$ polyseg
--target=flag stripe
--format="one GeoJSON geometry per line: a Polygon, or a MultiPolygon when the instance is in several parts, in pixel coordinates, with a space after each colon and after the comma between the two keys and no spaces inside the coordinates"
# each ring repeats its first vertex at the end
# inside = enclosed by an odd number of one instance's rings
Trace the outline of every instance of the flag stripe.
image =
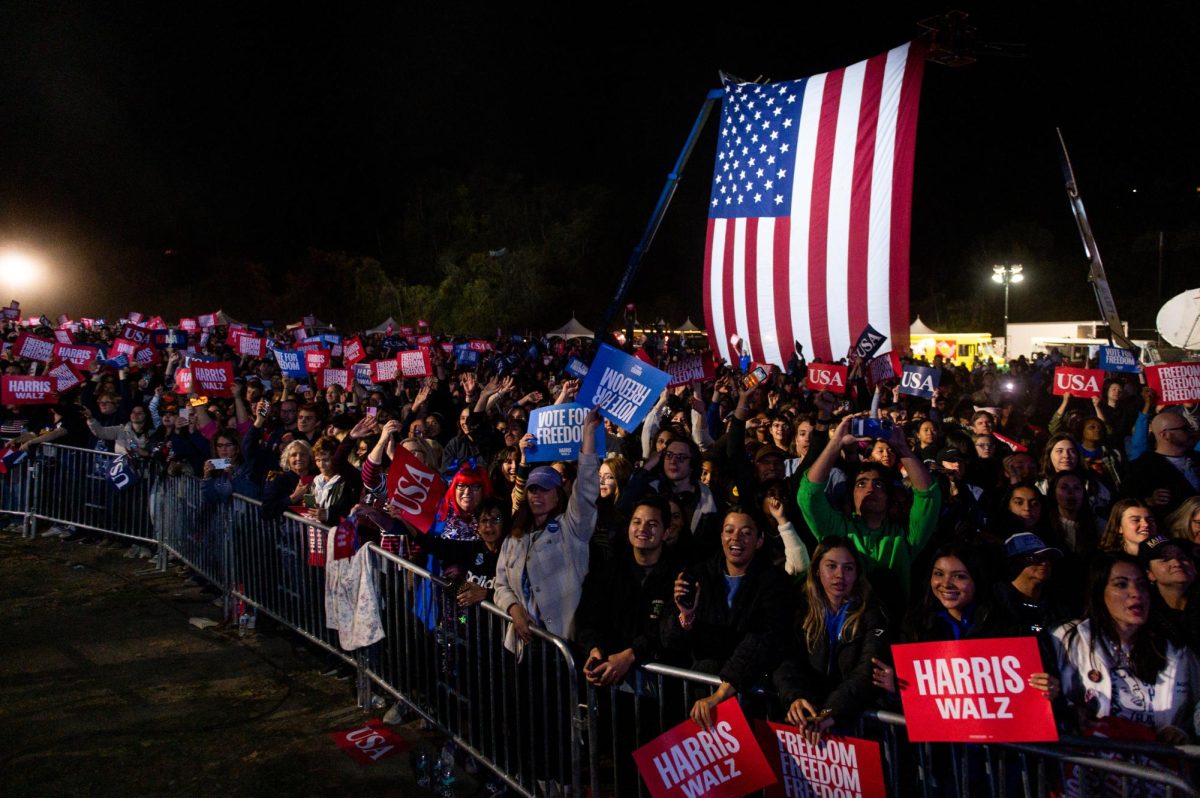
{"type": "Polygon", "coordinates": [[[849,237],[847,259],[847,297],[868,297],[868,302],[851,301],[848,305],[848,333],[856,337],[866,327],[871,316],[868,307],[869,300],[876,285],[869,280],[869,249],[870,245],[873,174],[880,95],[887,56],[883,54],[867,60],[861,95],[858,132],[855,151],[852,199],[849,217],[849,237]]]}
{"type": "Polygon", "coordinates": [[[756,291],[757,300],[758,328],[760,332],[761,362],[776,363],[780,361],[779,345],[777,334],[778,323],[775,316],[774,267],[775,231],[776,219],[772,217],[764,217],[758,220],[757,227],[756,257],[755,268],[757,276],[756,291]]]}
{"type": "Polygon", "coordinates": [[[737,352],[730,342],[730,336],[735,333],[741,336],[743,331],[737,329],[737,324],[734,307],[734,289],[733,280],[735,247],[738,230],[737,219],[731,219],[727,224],[724,231],[722,266],[722,292],[723,314],[726,335],[722,342],[723,348],[729,350],[729,356],[730,362],[735,364],[739,361],[737,352]]]}
{"type": "MultiPolygon", "coordinates": [[[[859,330],[851,331],[848,316],[852,298],[848,291],[848,254],[856,147],[865,61],[844,69],[834,141],[834,152],[831,176],[827,234],[826,297],[829,326],[830,357],[835,359],[846,356],[859,330]]],[[[853,301],[857,303],[860,299],[854,296],[853,301]]]]}
{"type": "MultiPolygon", "coordinates": [[[[714,311],[713,292],[714,288],[713,271],[713,250],[714,230],[716,226],[723,224],[723,220],[710,218],[707,222],[704,263],[704,288],[702,292],[704,309],[705,325],[710,337],[714,334],[716,322],[714,311]]],[[[710,347],[714,353],[720,352],[712,345],[710,339],[710,347]]]]}
{"type": "Polygon", "coordinates": [[[808,253],[808,299],[813,355],[823,359],[830,359],[829,309],[827,303],[827,288],[828,242],[830,185],[832,181],[833,160],[839,102],[844,70],[836,70],[827,74],[819,119],[813,173],[812,198],[810,210],[808,253]]]}
{"type": "Polygon", "coordinates": [[[794,348],[794,337],[792,327],[792,309],[789,305],[789,256],[791,236],[791,218],[784,216],[772,220],[774,235],[772,247],[775,312],[775,329],[778,347],[778,359],[769,361],[785,367],[794,348]]]}
{"type": "Polygon", "coordinates": [[[739,324],[740,328],[747,331],[748,345],[746,349],[754,361],[762,361],[761,334],[751,334],[751,331],[759,331],[758,296],[758,260],[757,256],[758,234],[758,217],[751,217],[743,221],[739,219],[739,224],[744,225],[744,231],[740,237],[743,243],[744,249],[742,260],[745,275],[744,280],[746,299],[737,306],[745,309],[745,324],[739,324]]]}
{"type": "Polygon", "coordinates": [[[909,335],[909,275],[911,203],[918,105],[925,53],[923,46],[913,43],[895,50],[907,50],[900,94],[893,162],[890,269],[890,284],[904,290],[891,290],[892,344],[898,350],[907,348],[909,335]]]}
{"type": "Polygon", "coordinates": [[[813,358],[812,320],[809,313],[809,295],[811,291],[809,276],[809,235],[811,227],[811,209],[813,176],[811,167],[805,167],[814,163],[825,79],[824,74],[810,77],[804,84],[801,113],[798,125],[795,164],[795,183],[792,194],[791,219],[791,244],[789,248],[789,271],[791,283],[791,315],[794,339],[804,344],[806,358],[813,358]]]}

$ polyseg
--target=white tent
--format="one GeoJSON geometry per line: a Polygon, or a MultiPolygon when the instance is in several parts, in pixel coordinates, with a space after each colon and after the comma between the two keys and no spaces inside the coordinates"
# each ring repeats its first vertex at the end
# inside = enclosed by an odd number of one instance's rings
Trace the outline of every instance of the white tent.
{"type": "Polygon", "coordinates": [[[389,327],[393,333],[398,331],[401,325],[389,316],[385,321],[375,327],[365,331],[365,335],[382,334],[388,335],[389,327]]]}
{"type": "Polygon", "coordinates": [[[689,315],[686,320],[685,323],[678,328],[677,332],[684,334],[703,334],[705,331],[697,327],[691,320],[689,315]]]}
{"type": "Polygon", "coordinates": [[[583,338],[594,338],[594,332],[583,326],[573,315],[569,322],[562,327],[546,334],[548,338],[560,338],[564,339],[583,338]]]}
{"type": "Polygon", "coordinates": [[[926,325],[920,318],[919,315],[910,327],[910,335],[936,335],[937,333],[926,325]]]}

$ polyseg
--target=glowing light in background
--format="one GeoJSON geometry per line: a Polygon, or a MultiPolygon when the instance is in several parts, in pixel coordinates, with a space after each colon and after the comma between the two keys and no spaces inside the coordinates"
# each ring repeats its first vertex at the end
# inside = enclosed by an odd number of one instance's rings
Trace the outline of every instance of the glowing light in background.
{"type": "Polygon", "coordinates": [[[2,247],[0,251],[0,286],[11,291],[17,291],[45,284],[46,266],[43,258],[27,249],[20,247],[2,247]]]}

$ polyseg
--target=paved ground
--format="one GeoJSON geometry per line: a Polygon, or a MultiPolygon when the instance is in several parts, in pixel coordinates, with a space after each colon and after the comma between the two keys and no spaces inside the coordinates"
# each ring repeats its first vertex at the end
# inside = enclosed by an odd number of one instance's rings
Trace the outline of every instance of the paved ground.
{"type": "MultiPolygon", "coordinates": [[[[433,795],[415,785],[408,752],[363,767],[341,752],[327,736],[331,732],[357,728],[372,717],[355,708],[351,682],[319,675],[330,666],[324,657],[285,632],[265,629],[252,638],[238,639],[235,629],[195,629],[188,618],[220,616],[211,596],[173,572],[155,573],[145,560],[123,559],[125,546],[97,547],[47,538],[28,541],[6,531],[0,535],[0,793],[7,796],[210,796],[433,795]]],[[[435,750],[440,741],[414,724],[394,727],[410,744],[435,750]]],[[[463,797],[480,792],[476,782],[460,773],[455,793],[463,797]]]]}

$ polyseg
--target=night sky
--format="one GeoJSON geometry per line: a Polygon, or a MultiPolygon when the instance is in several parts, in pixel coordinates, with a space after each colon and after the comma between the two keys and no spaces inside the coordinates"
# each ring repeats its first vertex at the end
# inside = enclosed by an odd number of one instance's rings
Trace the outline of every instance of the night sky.
{"type": "MultiPolygon", "coordinates": [[[[154,281],[188,279],[163,253],[252,257],[280,268],[310,247],[368,255],[409,280],[420,280],[419,265],[403,261],[399,218],[415,184],[431,167],[457,174],[484,168],[520,173],[535,181],[604,185],[620,202],[608,233],[617,253],[631,250],[718,69],[746,78],[792,79],[859,61],[918,34],[916,21],[948,9],[937,4],[888,4],[879,12],[858,4],[817,17],[758,8],[749,17],[700,18],[695,10],[647,11],[648,4],[610,3],[582,13],[578,7],[442,4],[436,9],[311,10],[279,4],[171,4],[167,7],[63,3],[9,3],[0,11],[0,242],[22,241],[49,256],[58,279],[21,297],[31,310],[116,314],[135,305],[153,311],[154,281]],[[155,252],[157,273],[127,267],[155,252]]],[[[914,195],[912,304],[931,324],[979,292],[990,321],[999,321],[999,301],[987,278],[991,263],[1022,259],[1030,276],[1023,301],[1014,293],[1014,321],[1064,307],[1094,318],[1083,255],[1063,190],[1053,126],[1062,126],[1121,312],[1140,327],[1151,326],[1158,299],[1158,231],[1164,231],[1163,300],[1194,283],[1200,246],[1200,178],[1193,107],[1200,92],[1200,16],[1185,2],[1147,4],[1122,16],[1074,1],[1049,14],[1036,5],[1005,4],[1002,12],[971,11],[977,63],[963,68],[927,65],[919,124],[914,195]]],[[[664,306],[701,318],[700,287],[705,210],[715,139],[712,125],[700,142],[634,291],[636,297],[672,296],[664,306]]],[[[595,322],[624,265],[623,253],[595,280],[596,307],[578,308],[580,317],[595,322]]]]}

